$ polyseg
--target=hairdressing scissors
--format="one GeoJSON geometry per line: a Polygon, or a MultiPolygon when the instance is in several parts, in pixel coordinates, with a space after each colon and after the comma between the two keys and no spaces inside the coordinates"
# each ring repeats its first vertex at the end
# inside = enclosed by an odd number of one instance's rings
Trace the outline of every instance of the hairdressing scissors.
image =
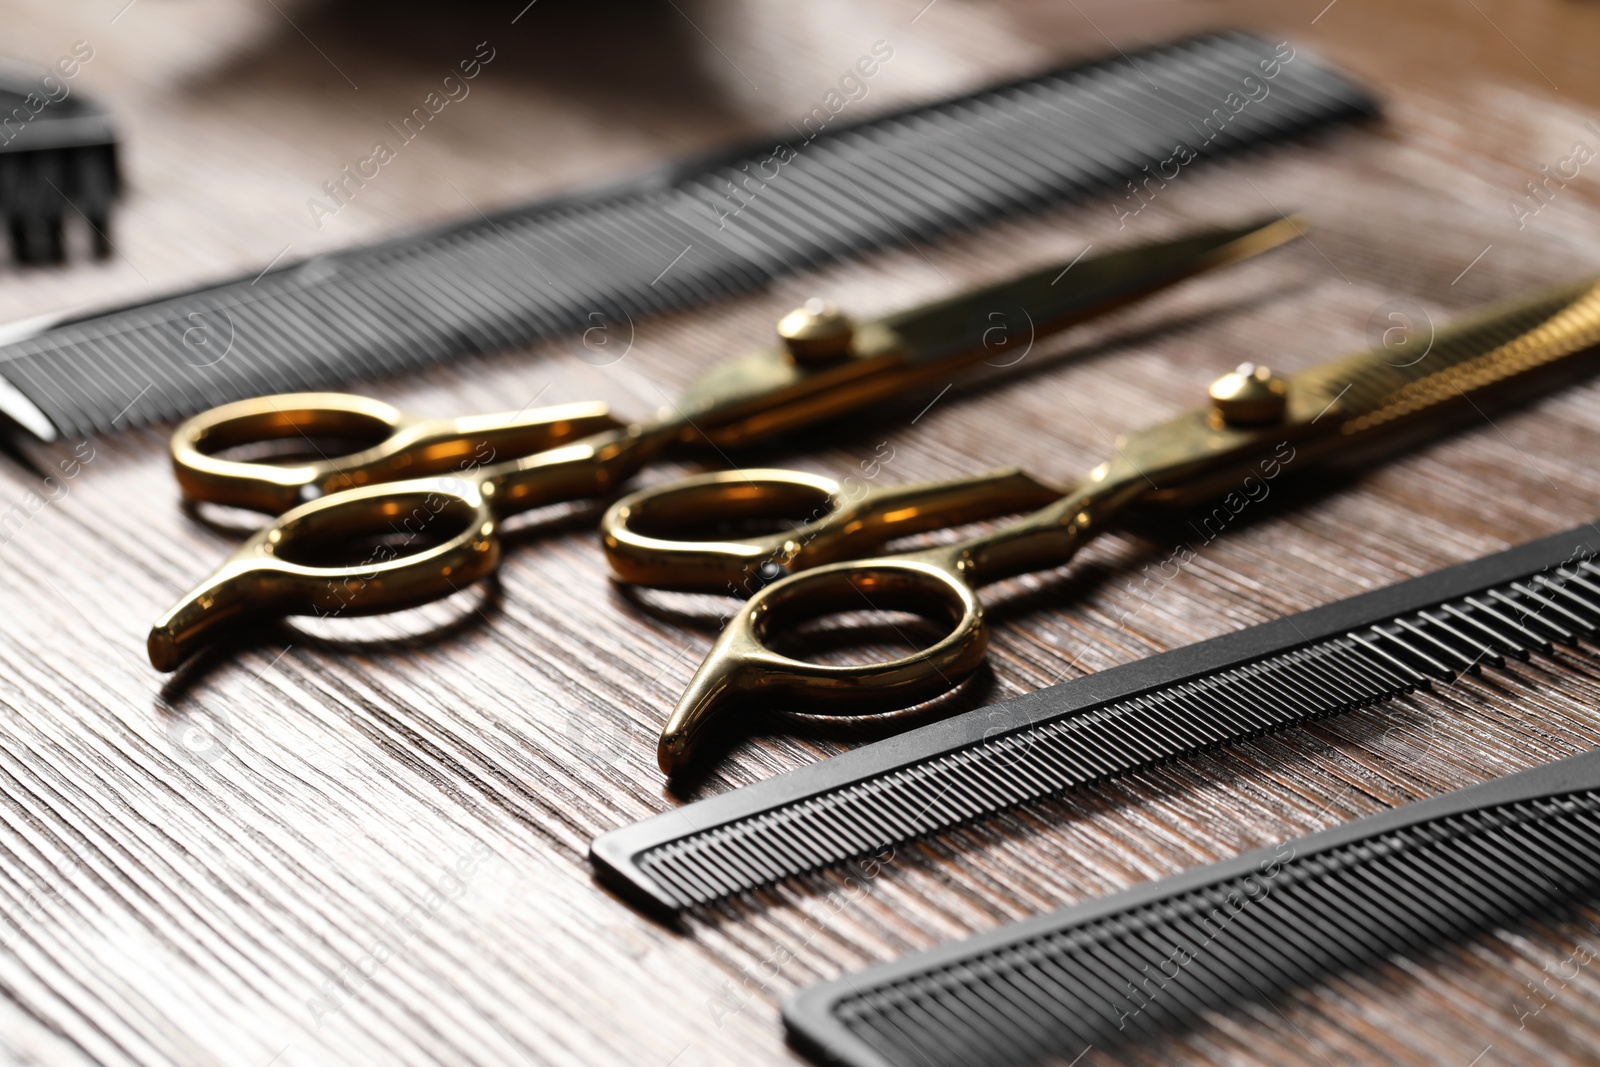
{"type": "MultiPolygon", "coordinates": [[[[1031,338],[1081,322],[1205,271],[1273,248],[1300,233],[1293,220],[1274,218],[1054,265],[942,301],[858,325],[830,305],[812,301],[779,321],[780,346],[712,367],[653,419],[623,424],[598,404],[451,420],[415,420],[373,400],[337,394],[287,394],[224,405],[183,422],[173,434],[172,459],[181,490],[191,500],[231,505],[279,515],[153,625],[148,640],[149,660],[159,669],[172,670],[219,630],[257,618],[297,614],[368,614],[400,609],[450,595],[489,574],[498,563],[497,520],[529,508],[606,494],[669,447],[707,442],[719,448],[741,445],[903,395],[988,358],[1023,348],[1031,338]],[[312,444],[327,437],[356,442],[357,451],[309,460],[238,459],[227,450],[282,442],[312,444]],[[346,561],[370,543],[366,559],[346,561]]],[[[1002,511],[1015,494],[1014,486],[988,487],[1002,511]]]]}
{"type": "Polygon", "coordinates": [[[632,494],[612,505],[601,526],[612,571],[623,581],[676,589],[754,592],[721,633],[664,727],[657,752],[661,768],[668,776],[686,767],[721,714],[745,701],[796,701],[794,711],[849,714],[905,708],[953,688],[983,662],[988,636],[978,588],[1013,575],[1058,567],[1133,504],[1189,505],[1256,494],[1251,485],[1318,462],[1365,460],[1430,435],[1486,406],[1594,369],[1593,347],[1600,344],[1600,279],[1490,309],[1437,332],[1421,359],[1375,348],[1285,378],[1249,363],[1213,382],[1207,405],[1118,440],[1113,456],[1073,487],[1053,491],[1013,469],[961,480],[865,492],[849,501],[830,479],[785,470],[710,474],[632,494]],[[915,613],[944,626],[947,635],[919,652],[875,663],[840,665],[805,662],[774,651],[771,639],[812,618],[867,608],[915,613]],[[1050,500],[1034,513],[982,536],[902,554],[870,555],[893,536],[969,522],[975,509],[967,493],[986,484],[1008,484],[1017,503],[1030,494],[1050,500]],[[794,528],[759,537],[702,542],[672,539],[693,522],[805,513],[812,517],[794,528]]]}

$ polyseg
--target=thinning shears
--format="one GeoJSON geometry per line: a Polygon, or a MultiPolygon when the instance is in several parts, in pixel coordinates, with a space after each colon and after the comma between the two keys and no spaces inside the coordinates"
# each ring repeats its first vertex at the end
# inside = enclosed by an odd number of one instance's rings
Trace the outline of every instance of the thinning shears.
{"type": "Polygon", "coordinates": [[[709,474],[631,494],[612,505],[602,521],[603,541],[613,572],[622,581],[673,589],[721,592],[755,590],[723,630],[667,722],[658,746],[659,765],[670,776],[686,767],[725,712],[756,702],[811,713],[854,714],[902,709],[954,688],[983,662],[989,638],[977,589],[1010,576],[1060,566],[1134,504],[1186,506],[1252,492],[1251,482],[1320,462],[1364,460],[1434,434],[1459,419],[1479,417],[1484,408],[1594,369],[1593,348],[1600,343],[1600,281],[1589,281],[1484,311],[1436,333],[1421,359],[1376,347],[1285,378],[1250,363],[1214,381],[1207,405],[1118,440],[1112,456],[1073,487],[1053,490],[1016,470],[1003,470],[973,478],[870,491],[848,500],[841,485],[815,475],[773,470],[709,474]],[[866,609],[916,613],[944,627],[945,636],[919,652],[875,663],[839,665],[803,661],[773,650],[774,639],[817,617],[866,609]],[[1015,501],[1033,493],[1042,509],[988,534],[904,554],[872,555],[899,534],[962,524],[972,519],[974,494],[992,485],[1007,485],[1015,501]],[[696,541],[678,538],[686,528],[720,518],[745,521],[807,514],[810,521],[760,537],[696,541]]]}
{"type": "MultiPolygon", "coordinates": [[[[598,403],[463,419],[417,420],[369,398],[319,393],[270,396],[216,407],[179,425],[172,440],[172,463],[185,498],[278,515],[152,626],[148,655],[156,668],[170,671],[221,630],[256,619],[284,615],[358,615],[397,610],[451,595],[488,575],[500,561],[497,521],[522,510],[609,493],[666,449],[678,445],[739,446],[903,395],[1041,336],[1104,313],[1211,268],[1238,261],[1283,243],[1300,232],[1291,219],[1276,218],[1060,263],[943,301],[857,325],[830,305],[812,301],[779,321],[781,345],[712,367],[653,419],[623,424],[598,403]],[[355,443],[356,450],[304,460],[238,458],[237,450],[285,443],[311,445],[328,438],[355,443]]],[[[1014,513],[1035,499],[1018,500],[1015,486],[997,483],[966,495],[975,517],[1014,513]]]]}

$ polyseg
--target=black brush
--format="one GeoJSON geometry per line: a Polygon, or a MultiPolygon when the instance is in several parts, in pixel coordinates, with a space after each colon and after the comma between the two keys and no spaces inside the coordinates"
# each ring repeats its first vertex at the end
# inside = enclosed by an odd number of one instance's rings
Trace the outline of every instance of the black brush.
{"type": "Polygon", "coordinates": [[[780,275],[886,246],[896,248],[1055,203],[1111,193],[1105,209],[1134,214],[1160,184],[1196,165],[1377,112],[1372,98],[1308,54],[1248,35],[1219,32],[1064,68],[957,98],[851,124],[824,109],[759,144],[671,167],[602,191],[556,198],[383,243],[350,249],[147,302],[13,333],[0,349],[0,411],[38,436],[77,435],[184,417],[221,402],[269,393],[322,388],[355,378],[397,373],[450,357],[511,347],[545,338],[756,289],[780,275]],[[197,326],[209,335],[204,359],[192,348],[197,326]]]}
{"type": "Polygon", "coordinates": [[[851,1067],[994,1067],[1071,1061],[1089,1047],[1104,1049],[1192,1027],[1207,1013],[1234,1013],[1242,1004],[1269,1004],[1274,994],[1395,959],[1428,962],[1445,946],[1532,916],[1542,919],[1600,893],[1600,749],[1535,769],[1403,807],[804,989],[788,1002],[783,1015],[790,1041],[820,1062],[851,1067]]]}
{"type": "Polygon", "coordinates": [[[65,224],[75,214],[86,221],[95,255],[102,259],[110,254],[109,221],[111,209],[120,189],[115,132],[109,113],[70,88],[70,83],[52,72],[8,64],[0,65],[0,202],[13,260],[19,264],[54,264],[66,260],[65,224]]]}
{"type": "Polygon", "coordinates": [[[972,711],[607,833],[593,841],[590,858],[600,876],[645,909],[664,917],[792,876],[837,864],[1093,783],[1144,771],[1165,762],[1382,702],[1412,691],[1600,633],[1600,534],[1586,526],[1485,558],[972,711]]]}

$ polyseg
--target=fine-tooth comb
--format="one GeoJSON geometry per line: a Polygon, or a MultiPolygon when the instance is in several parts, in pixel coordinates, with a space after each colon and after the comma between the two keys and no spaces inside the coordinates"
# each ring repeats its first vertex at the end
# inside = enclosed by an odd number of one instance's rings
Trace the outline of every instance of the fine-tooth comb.
{"type": "Polygon", "coordinates": [[[1600,625],[1600,532],[1587,525],[1494,555],[972,711],[605,833],[592,843],[590,856],[598,874],[639,906],[663,917],[790,877],[841,863],[1082,786],[1146,770],[1161,763],[1385,701],[1480,669],[1597,635],[1600,625]]]}
{"type": "Polygon", "coordinates": [[[1397,958],[1426,960],[1442,946],[1590,898],[1600,886],[1600,749],[1383,813],[801,990],[783,1009],[789,1040],[820,1062],[858,1067],[973,1067],[1069,1061],[1089,1046],[1102,1049],[1192,1027],[1205,1012],[1226,1013],[1285,990],[1397,958]]]}
{"type": "Polygon", "coordinates": [[[95,256],[109,256],[109,213],[120,188],[114,126],[108,113],[70,88],[70,83],[53,72],[0,63],[0,205],[13,259],[17,264],[52,264],[65,260],[64,224],[71,216],[85,219],[95,256]]]}
{"type": "Polygon", "coordinates": [[[1223,32],[1068,68],[853,125],[827,117],[781,135],[790,159],[774,164],[774,141],[673,167],[619,187],[544,201],[432,231],[272,268],[262,274],[11,334],[0,348],[0,411],[37,436],[52,438],[175,419],[219,403],[269,393],[313,389],[596,327],[626,332],[628,317],[696,304],[763,286],[779,275],[872,249],[926,239],[1056,202],[1125,190],[1131,208],[1179,143],[1210,159],[1377,111],[1369,96],[1311,57],[1245,34],[1223,32]]]}

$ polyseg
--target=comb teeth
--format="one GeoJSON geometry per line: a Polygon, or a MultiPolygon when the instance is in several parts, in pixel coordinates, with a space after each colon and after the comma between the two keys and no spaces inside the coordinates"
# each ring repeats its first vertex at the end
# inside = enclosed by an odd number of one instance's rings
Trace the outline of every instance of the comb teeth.
{"type": "Polygon", "coordinates": [[[1594,635],[1600,627],[1600,575],[1591,546],[1573,550],[1579,530],[1458,568],[1063,685],[991,708],[984,708],[605,835],[590,848],[599,871],[648,908],[672,913],[847,860],[1098,781],[1152,768],[1163,762],[1392,699],[1406,693],[1594,635]]]}
{"type": "Polygon", "coordinates": [[[778,274],[887,245],[929,238],[1051,203],[1120,189],[1184,141],[1212,157],[1376,111],[1369,97],[1304,54],[1282,65],[1268,95],[1235,114],[1207,144],[1196,131],[1230,92],[1274,54],[1274,45],[1242,34],[1217,34],[1053,73],[849,127],[830,118],[813,138],[814,121],[788,146],[793,155],[772,178],[774,143],[660,173],[619,190],[541,203],[423,235],[325,256],[251,277],[70,322],[0,348],[0,374],[23,398],[0,397],[28,428],[69,435],[179,418],[214,404],[264,393],[321,388],[354,378],[403,371],[451,356],[505,348],[594,326],[596,313],[620,324],[624,317],[686,306],[762,286],[778,274]]]}
{"type": "Polygon", "coordinates": [[[1395,957],[1424,958],[1439,946],[1588,896],[1600,880],[1600,753],[1591,753],[1351,824],[803,991],[784,1009],[790,1038],[820,1059],[856,1067],[1018,1064],[1069,1059],[1086,1047],[1106,1048],[1193,1025],[1204,1012],[1228,1012],[1286,989],[1395,957]],[[1590,787],[1566,792],[1574,779],[1590,787]]]}

